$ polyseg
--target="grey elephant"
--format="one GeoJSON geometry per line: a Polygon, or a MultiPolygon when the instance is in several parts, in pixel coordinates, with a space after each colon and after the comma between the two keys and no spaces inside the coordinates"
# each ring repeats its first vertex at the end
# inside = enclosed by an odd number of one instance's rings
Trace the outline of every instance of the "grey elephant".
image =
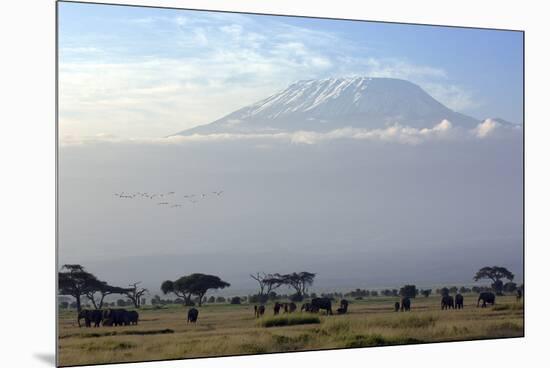
{"type": "Polygon", "coordinates": [[[448,295],[444,295],[441,300],[441,308],[442,310],[447,309],[454,309],[454,301],[452,296],[448,295]]]}
{"type": "Polygon", "coordinates": [[[130,319],[128,313],[125,309],[108,309],[103,312],[103,326],[126,326],[130,324],[130,319]]]}
{"type": "Polygon", "coordinates": [[[482,301],[483,302],[481,306],[483,308],[487,306],[487,304],[495,305],[495,300],[496,298],[494,293],[490,292],[481,292],[479,295],[477,305],[478,308],[479,306],[480,301],[482,301]]]}
{"type": "Polygon", "coordinates": [[[199,313],[198,309],[194,308],[192,308],[188,310],[187,323],[196,323],[198,318],[199,313]]]}
{"type": "Polygon", "coordinates": [[[458,309],[463,309],[464,307],[464,297],[460,294],[456,294],[454,302],[455,302],[455,308],[458,309]]]}
{"type": "Polygon", "coordinates": [[[133,325],[137,325],[138,324],[139,316],[138,312],[136,311],[128,311],[128,316],[129,324],[133,325]]]}
{"type": "Polygon", "coordinates": [[[103,312],[102,310],[81,310],[78,315],[78,323],[79,327],[81,327],[80,320],[84,318],[85,325],[86,327],[90,327],[94,324],[94,327],[99,327],[102,320],[102,316],[103,312]]]}
{"type": "Polygon", "coordinates": [[[401,299],[401,311],[410,311],[411,307],[411,303],[410,298],[406,297],[405,297],[401,299]]]}
{"type": "Polygon", "coordinates": [[[321,309],[322,309],[326,310],[326,314],[329,315],[333,315],[331,301],[329,298],[325,297],[320,297],[322,298],[316,298],[312,299],[311,304],[311,311],[313,312],[317,312],[321,309]]]}

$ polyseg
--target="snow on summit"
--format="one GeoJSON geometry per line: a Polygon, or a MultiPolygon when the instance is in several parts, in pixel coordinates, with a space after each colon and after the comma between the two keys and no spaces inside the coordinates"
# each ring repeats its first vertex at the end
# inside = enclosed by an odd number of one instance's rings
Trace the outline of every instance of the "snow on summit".
{"type": "Polygon", "coordinates": [[[285,89],[251,105],[242,108],[211,123],[180,132],[179,135],[226,133],[255,133],[303,131],[324,132],[346,127],[369,129],[379,129],[397,125],[419,129],[432,127],[444,120],[451,121],[454,126],[471,129],[478,125],[480,121],[449,109],[432,97],[419,86],[406,80],[387,78],[349,77],[347,78],[331,78],[299,81],[292,84],[285,89]]]}

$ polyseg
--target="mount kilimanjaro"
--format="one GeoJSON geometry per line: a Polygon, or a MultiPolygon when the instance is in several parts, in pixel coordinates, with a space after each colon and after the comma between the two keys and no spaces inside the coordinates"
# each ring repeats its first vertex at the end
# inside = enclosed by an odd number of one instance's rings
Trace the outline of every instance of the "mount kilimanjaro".
{"type": "MultiPolygon", "coordinates": [[[[431,128],[445,119],[452,122],[453,126],[472,129],[482,122],[469,116],[451,110],[433,98],[419,86],[406,80],[386,78],[353,77],[355,78],[334,78],[298,81],[285,89],[265,99],[231,113],[213,122],[180,132],[175,135],[234,133],[244,134],[251,133],[267,133],[303,131],[325,132],[344,127],[371,129],[379,129],[398,124],[414,128],[431,128]]],[[[500,119],[502,124],[511,124],[500,119]]]]}

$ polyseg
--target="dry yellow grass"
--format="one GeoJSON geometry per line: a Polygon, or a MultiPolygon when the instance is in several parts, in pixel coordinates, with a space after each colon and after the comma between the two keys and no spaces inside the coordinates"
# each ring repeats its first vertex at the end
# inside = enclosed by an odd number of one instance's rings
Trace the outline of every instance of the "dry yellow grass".
{"type": "MultiPolygon", "coordinates": [[[[255,319],[252,305],[208,305],[201,308],[197,325],[186,323],[186,308],[178,306],[157,310],[140,310],[140,322],[138,326],[86,328],[79,328],[75,319],[75,312],[61,312],[59,324],[59,365],[72,365],[169,359],[321,349],[386,345],[474,339],[523,336],[523,305],[511,297],[498,297],[496,307],[475,308],[475,296],[466,296],[464,310],[440,311],[438,297],[413,299],[412,312],[393,312],[393,303],[396,299],[379,297],[361,301],[353,301],[349,308],[349,315],[320,316],[320,323],[266,328],[255,319]]],[[[268,305],[265,318],[271,318],[272,310],[268,305]]]]}

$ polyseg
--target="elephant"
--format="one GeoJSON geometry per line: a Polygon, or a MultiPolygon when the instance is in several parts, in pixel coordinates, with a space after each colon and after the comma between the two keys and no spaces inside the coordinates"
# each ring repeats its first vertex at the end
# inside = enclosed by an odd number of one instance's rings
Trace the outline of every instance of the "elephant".
{"type": "Polygon", "coordinates": [[[130,324],[130,320],[128,312],[124,309],[108,309],[103,312],[103,326],[126,326],[130,324]]]}
{"type": "Polygon", "coordinates": [[[311,304],[311,311],[313,312],[317,312],[321,309],[327,310],[326,311],[327,315],[331,315],[333,314],[331,301],[329,298],[325,297],[320,297],[322,298],[316,298],[312,299],[311,304]]]}
{"type": "Polygon", "coordinates": [[[92,327],[92,322],[94,325],[94,327],[99,327],[103,313],[104,312],[100,309],[92,309],[94,310],[82,309],[78,314],[78,327],[82,327],[80,323],[80,319],[84,319],[84,325],[87,327],[92,327]]]}
{"type": "Polygon", "coordinates": [[[276,302],[274,305],[274,315],[278,315],[282,306],[284,306],[280,303],[276,302]]]}
{"type": "Polygon", "coordinates": [[[339,314],[343,314],[347,313],[348,306],[349,302],[345,299],[342,299],[340,303],[340,308],[337,309],[337,313],[339,314]]]}
{"type": "Polygon", "coordinates": [[[483,308],[487,306],[487,303],[493,305],[495,304],[495,300],[496,298],[494,293],[490,292],[481,292],[479,295],[477,305],[478,308],[479,306],[479,302],[482,301],[483,301],[481,308],[482,307],[483,308]]]}
{"type": "Polygon", "coordinates": [[[84,319],[86,328],[87,327],[91,327],[92,323],[94,324],[94,327],[99,327],[102,320],[102,316],[103,312],[102,310],[81,310],[78,315],[78,323],[79,327],[81,327],[80,320],[84,319]]]}
{"type": "Polygon", "coordinates": [[[449,295],[444,295],[441,300],[441,309],[454,309],[454,302],[453,297],[452,297],[449,295]]]}
{"type": "Polygon", "coordinates": [[[406,297],[405,297],[401,299],[401,311],[410,311],[411,305],[411,303],[410,298],[406,297]]]}
{"type": "Polygon", "coordinates": [[[458,309],[463,309],[464,307],[464,298],[460,293],[455,295],[454,304],[455,302],[455,308],[458,309]]]}
{"type": "Polygon", "coordinates": [[[77,318],[78,326],[81,327],[82,327],[80,322],[82,318],[83,320],[84,318],[85,326],[87,327],[91,327],[91,323],[89,318],[88,317],[88,310],[82,310],[78,313],[77,318]]]}
{"type": "Polygon", "coordinates": [[[285,303],[285,313],[291,313],[295,311],[296,311],[297,307],[295,303],[293,302],[289,303],[285,303]]]}
{"type": "Polygon", "coordinates": [[[394,309],[396,313],[397,312],[400,310],[400,302],[396,301],[394,305],[394,309]]]}
{"type": "Polygon", "coordinates": [[[138,323],[139,315],[137,311],[129,311],[128,314],[129,323],[132,325],[137,325],[138,323]]]}
{"type": "Polygon", "coordinates": [[[187,317],[187,323],[196,323],[196,322],[198,318],[199,311],[195,308],[190,308],[192,309],[189,309],[187,317]]]}
{"type": "Polygon", "coordinates": [[[311,308],[311,303],[303,303],[301,307],[301,311],[304,312],[302,311],[310,312],[311,308]]]}
{"type": "Polygon", "coordinates": [[[260,306],[255,305],[254,307],[255,313],[255,317],[258,318],[262,316],[265,312],[265,307],[264,305],[260,305],[260,306]]]}

